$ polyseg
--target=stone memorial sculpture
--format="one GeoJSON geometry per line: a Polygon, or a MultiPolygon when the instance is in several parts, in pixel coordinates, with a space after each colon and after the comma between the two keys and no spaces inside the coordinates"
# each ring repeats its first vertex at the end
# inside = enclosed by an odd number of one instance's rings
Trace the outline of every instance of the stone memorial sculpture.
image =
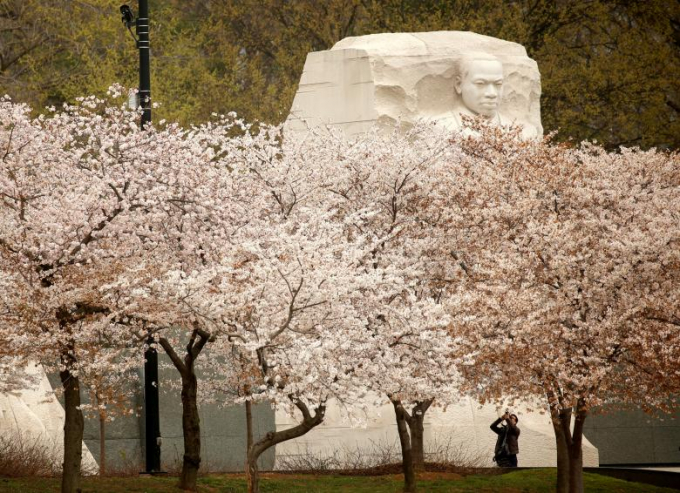
{"type": "MultiPolygon", "coordinates": [[[[0,427],[3,439],[24,442],[28,448],[36,446],[44,450],[46,455],[53,460],[56,470],[63,461],[63,440],[64,410],[56,396],[42,366],[38,364],[30,363],[19,371],[27,376],[23,388],[0,394],[0,427]]],[[[98,465],[88,447],[83,442],[82,451],[82,469],[87,473],[96,473],[98,465]]]]}
{"type": "MultiPolygon", "coordinates": [[[[540,76],[536,62],[529,58],[522,45],[468,32],[407,33],[381,34],[342,39],[329,51],[309,53],[295,98],[285,126],[286,137],[300,137],[316,126],[339,127],[349,139],[375,127],[392,128],[399,122],[407,124],[421,120],[437,122],[445,131],[461,131],[464,116],[481,116],[502,125],[521,125],[523,138],[539,138],[543,131],[540,118],[540,76]]],[[[394,443],[396,436],[393,411],[390,405],[370,411],[366,428],[354,429],[344,421],[337,406],[329,405],[324,423],[299,439],[279,444],[276,451],[277,461],[283,456],[299,454],[301,450],[319,457],[334,454],[329,445],[347,450],[368,449],[375,443],[394,443]]],[[[426,416],[426,443],[454,437],[456,444],[468,448],[470,456],[482,458],[483,465],[492,466],[491,457],[495,440],[488,431],[488,424],[498,417],[498,410],[492,405],[482,405],[470,399],[449,405],[446,411],[431,409],[426,416]]],[[[522,466],[554,466],[556,459],[553,430],[548,416],[525,411],[526,405],[515,408],[521,413],[523,439],[522,466]]],[[[583,465],[598,466],[598,450],[585,440],[583,465]]],[[[276,424],[279,430],[296,424],[283,412],[277,410],[276,424]]]]}
{"type": "Polygon", "coordinates": [[[525,139],[539,136],[536,127],[527,122],[519,123],[501,113],[500,108],[503,92],[504,77],[503,64],[496,57],[481,53],[483,54],[466,54],[462,56],[456,65],[457,69],[455,77],[454,88],[459,101],[449,113],[436,119],[448,130],[462,130],[464,126],[463,117],[482,117],[490,120],[499,125],[508,126],[516,123],[522,127],[522,135],[525,139]]]}
{"type": "Polygon", "coordinates": [[[330,50],[310,53],[307,58],[298,90],[285,126],[288,135],[299,135],[318,125],[329,125],[342,129],[348,137],[358,135],[376,125],[389,128],[400,122],[407,124],[422,120],[437,121],[448,130],[460,130],[463,115],[489,117],[500,124],[521,126],[523,138],[540,137],[543,131],[540,118],[540,76],[536,62],[527,56],[525,48],[518,44],[469,32],[431,32],[368,35],[343,39],[330,50]],[[475,102],[476,82],[484,84],[482,97],[490,100],[475,102]]]}

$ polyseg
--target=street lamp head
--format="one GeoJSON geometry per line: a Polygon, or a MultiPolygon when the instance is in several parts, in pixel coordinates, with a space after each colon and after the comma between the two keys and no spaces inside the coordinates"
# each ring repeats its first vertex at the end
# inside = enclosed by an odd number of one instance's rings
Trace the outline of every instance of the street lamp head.
{"type": "Polygon", "coordinates": [[[134,16],[131,8],[127,5],[120,6],[120,11],[122,15],[122,21],[125,26],[129,29],[133,25],[134,21],[134,16]]]}

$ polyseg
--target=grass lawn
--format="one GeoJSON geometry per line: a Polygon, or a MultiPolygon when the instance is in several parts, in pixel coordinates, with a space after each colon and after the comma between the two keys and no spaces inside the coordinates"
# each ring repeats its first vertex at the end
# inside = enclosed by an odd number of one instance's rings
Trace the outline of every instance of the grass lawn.
{"type": "MultiPolygon", "coordinates": [[[[419,491],[424,493],[451,492],[529,493],[554,491],[555,474],[554,470],[522,470],[500,475],[473,475],[464,477],[451,473],[423,473],[418,480],[419,491]]],[[[333,492],[370,493],[394,493],[402,491],[402,475],[366,476],[299,475],[264,473],[261,480],[262,492],[299,493],[329,493],[333,492]]],[[[85,478],[82,485],[83,493],[157,493],[176,492],[176,477],[143,477],[85,478]]],[[[584,477],[586,492],[591,493],[669,493],[677,490],[662,488],[586,473],[584,477]]],[[[0,492],[31,493],[59,492],[59,478],[0,478],[0,492]]],[[[214,475],[201,477],[199,491],[203,493],[238,493],[247,491],[244,476],[240,474],[214,475]]]]}

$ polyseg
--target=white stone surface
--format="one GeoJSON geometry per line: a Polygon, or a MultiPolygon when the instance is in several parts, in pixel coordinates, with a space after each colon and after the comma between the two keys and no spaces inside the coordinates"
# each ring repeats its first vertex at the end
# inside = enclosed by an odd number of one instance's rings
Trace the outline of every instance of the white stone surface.
{"type": "MultiPolygon", "coordinates": [[[[54,395],[53,389],[41,365],[29,364],[25,370],[27,374],[33,377],[34,383],[28,384],[26,388],[20,391],[9,393],[0,393],[0,429],[3,436],[15,436],[32,441],[39,441],[45,444],[49,450],[54,450],[54,461],[60,464],[63,460],[63,430],[65,414],[63,408],[54,395]]],[[[98,466],[87,446],[83,442],[82,468],[85,473],[94,473],[98,470],[98,466]]]]}
{"type": "Polygon", "coordinates": [[[528,57],[525,48],[518,44],[469,32],[441,31],[442,32],[381,34],[346,38],[337,43],[331,50],[309,53],[292,107],[285,125],[287,135],[299,135],[318,125],[329,125],[342,128],[349,137],[369,130],[376,122],[388,127],[400,120],[407,123],[422,120],[451,120],[451,113],[462,105],[462,99],[454,89],[459,62],[463,57],[475,54],[494,57],[502,63],[504,75],[503,94],[499,110],[503,122],[514,122],[530,128],[535,135],[543,135],[540,114],[540,76],[536,62],[528,57]]]}
{"type": "MultiPolygon", "coordinates": [[[[353,427],[342,415],[338,406],[330,404],[324,423],[300,438],[277,445],[276,456],[279,463],[282,457],[301,454],[308,454],[320,457],[329,457],[336,453],[352,453],[359,449],[368,454],[377,447],[383,449],[390,443],[399,454],[399,446],[393,408],[390,404],[371,410],[364,427],[353,427]]],[[[454,457],[461,456],[466,460],[479,461],[474,464],[480,467],[494,467],[492,459],[496,436],[490,429],[490,424],[500,415],[498,408],[492,405],[482,405],[469,399],[463,399],[459,403],[448,406],[446,410],[432,408],[427,412],[425,422],[425,451],[430,453],[448,447],[454,457]]],[[[554,435],[549,415],[536,412],[527,412],[525,407],[516,407],[511,410],[518,414],[520,431],[518,460],[521,467],[556,467],[556,451],[554,435]]],[[[583,450],[585,467],[599,467],[598,450],[584,437],[583,450]]],[[[276,417],[277,431],[292,426],[297,423],[284,412],[277,410],[276,417]]]]}

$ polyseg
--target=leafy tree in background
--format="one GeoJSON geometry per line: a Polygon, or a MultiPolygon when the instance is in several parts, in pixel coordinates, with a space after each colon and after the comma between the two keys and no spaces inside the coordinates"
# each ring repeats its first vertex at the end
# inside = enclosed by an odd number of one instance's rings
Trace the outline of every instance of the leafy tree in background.
{"type": "MultiPolygon", "coordinates": [[[[154,116],[189,123],[204,121],[214,112],[236,111],[247,119],[278,123],[287,117],[308,52],[327,49],[342,38],[372,33],[447,30],[468,30],[520,43],[539,64],[543,84],[542,112],[545,131],[559,130],[561,139],[597,139],[607,147],[630,146],[678,148],[680,137],[680,3],[657,0],[646,2],[631,0],[554,1],[542,0],[460,0],[455,2],[439,0],[241,0],[230,2],[199,0],[151,0],[152,94],[163,105],[154,116]]],[[[67,1],[63,0],[0,0],[0,91],[40,108],[46,104],[71,100],[77,94],[102,93],[114,81],[130,85],[136,84],[137,59],[133,42],[120,23],[118,8],[120,0],[67,1]]]]}
{"type": "Polygon", "coordinates": [[[546,131],[560,130],[560,139],[597,139],[612,149],[622,145],[648,147],[655,146],[678,148],[680,97],[677,80],[680,73],[680,6],[677,2],[593,1],[588,2],[535,0],[504,2],[494,0],[447,2],[436,0],[421,2],[371,2],[371,17],[375,23],[374,31],[468,30],[520,43],[526,47],[528,54],[538,62],[543,87],[542,108],[543,125],[546,131]]]}
{"type": "Polygon", "coordinates": [[[118,2],[114,1],[0,0],[0,92],[8,93],[17,101],[30,102],[37,111],[46,105],[64,103],[86,93],[104,94],[113,80],[133,86],[137,67],[133,62],[132,40],[122,27],[118,13],[118,2]]]}

